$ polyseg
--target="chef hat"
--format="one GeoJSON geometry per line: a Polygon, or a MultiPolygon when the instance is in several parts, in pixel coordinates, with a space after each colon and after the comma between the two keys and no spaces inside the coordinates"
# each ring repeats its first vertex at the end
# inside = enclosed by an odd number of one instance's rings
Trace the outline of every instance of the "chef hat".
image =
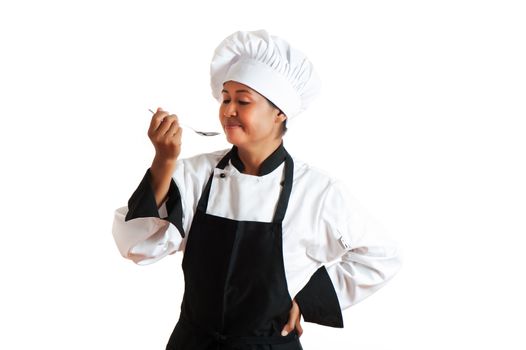
{"type": "Polygon", "coordinates": [[[295,116],[307,108],[309,104],[320,91],[321,83],[312,64],[305,55],[293,48],[284,40],[275,36],[271,36],[264,30],[256,31],[238,31],[224,39],[216,49],[210,66],[212,94],[218,101],[222,101],[223,84],[228,81],[235,81],[248,86],[271,101],[290,118],[295,116]]]}

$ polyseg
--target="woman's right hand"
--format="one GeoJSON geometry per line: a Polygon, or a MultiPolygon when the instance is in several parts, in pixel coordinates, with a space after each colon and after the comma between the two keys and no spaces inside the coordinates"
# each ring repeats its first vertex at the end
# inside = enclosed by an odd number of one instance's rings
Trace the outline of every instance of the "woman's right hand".
{"type": "Polygon", "coordinates": [[[148,135],[155,149],[156,153],[155,157],[157,161],[170,163],[176,161],[181,151],[182,128],[180,128],[176,114],[170,114],[159,107],[152,117],[148,133],[148,135]]]}
{"type": "Polygon", "coordinates": [[[182,128],[179,127],[177,116],[158,108],[154,114],[148,131],[148,135],[155,148],[156,152],[154,159],[150,168],[151,176],[151,184],[154,192],[156,203],[159,208],[166,198],[168,193],[172,176],[176,166],[176,161],[181,151],[182,128]]]}

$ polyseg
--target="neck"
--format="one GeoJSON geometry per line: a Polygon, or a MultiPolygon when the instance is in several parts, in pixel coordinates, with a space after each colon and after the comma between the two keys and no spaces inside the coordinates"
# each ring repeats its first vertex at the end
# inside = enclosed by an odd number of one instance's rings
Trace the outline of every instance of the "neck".
{"type": "Polygon", "coordinates": [[[240,159],[244,166],[244,170],[243,173],[251,175],[258,175],[260,172],[261,164],[280,146],[282,142],[281,137],[274,142],[267,142],[266,144],[256,147],[251,147],[237,146],[238,150],[238,155],[240,159]]]}

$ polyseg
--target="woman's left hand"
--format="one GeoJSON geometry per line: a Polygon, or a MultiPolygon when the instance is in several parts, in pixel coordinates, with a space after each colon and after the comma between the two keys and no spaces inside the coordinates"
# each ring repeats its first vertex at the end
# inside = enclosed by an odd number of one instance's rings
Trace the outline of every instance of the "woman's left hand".
{"type": "Polygon", "coordinates": [[[282,336],[285,336],[295,329],[299,337],[300,336],[302,335],[303,331],[300,321],[301,321],[301,314],[299,306],[295,300],[292,300],[292,307],[289,312],[289,318],[287,323],[284,327],[281,333],[282,336]]]}

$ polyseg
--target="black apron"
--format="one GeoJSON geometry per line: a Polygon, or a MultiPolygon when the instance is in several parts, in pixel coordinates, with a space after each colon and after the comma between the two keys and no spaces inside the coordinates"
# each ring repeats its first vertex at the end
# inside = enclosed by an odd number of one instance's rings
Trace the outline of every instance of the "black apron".
{"type": "MultiPolygon", "coordinates": [[[[182,303],[180,318],[168,342],[167,350],[272,350],[302,350],[296,331],[291,332],[288,336],[281,336],[281,332],[288,319],[292,301],[288,291],[283,262],[282,243],[282,223],[287,207],[292,187],[293,173],[293,159],[286,153],[283,185],[272,222],[238,221],[212,215],[206,213],[211,186],[214,181],[222,181],[226,174],[211,175],[199,201],[186,246],[182,264],[185,280],[185,291],[182,303]]],[[[231,157],[231,150],[217,165],[217,169],[224,169],[231,157]]]]}

